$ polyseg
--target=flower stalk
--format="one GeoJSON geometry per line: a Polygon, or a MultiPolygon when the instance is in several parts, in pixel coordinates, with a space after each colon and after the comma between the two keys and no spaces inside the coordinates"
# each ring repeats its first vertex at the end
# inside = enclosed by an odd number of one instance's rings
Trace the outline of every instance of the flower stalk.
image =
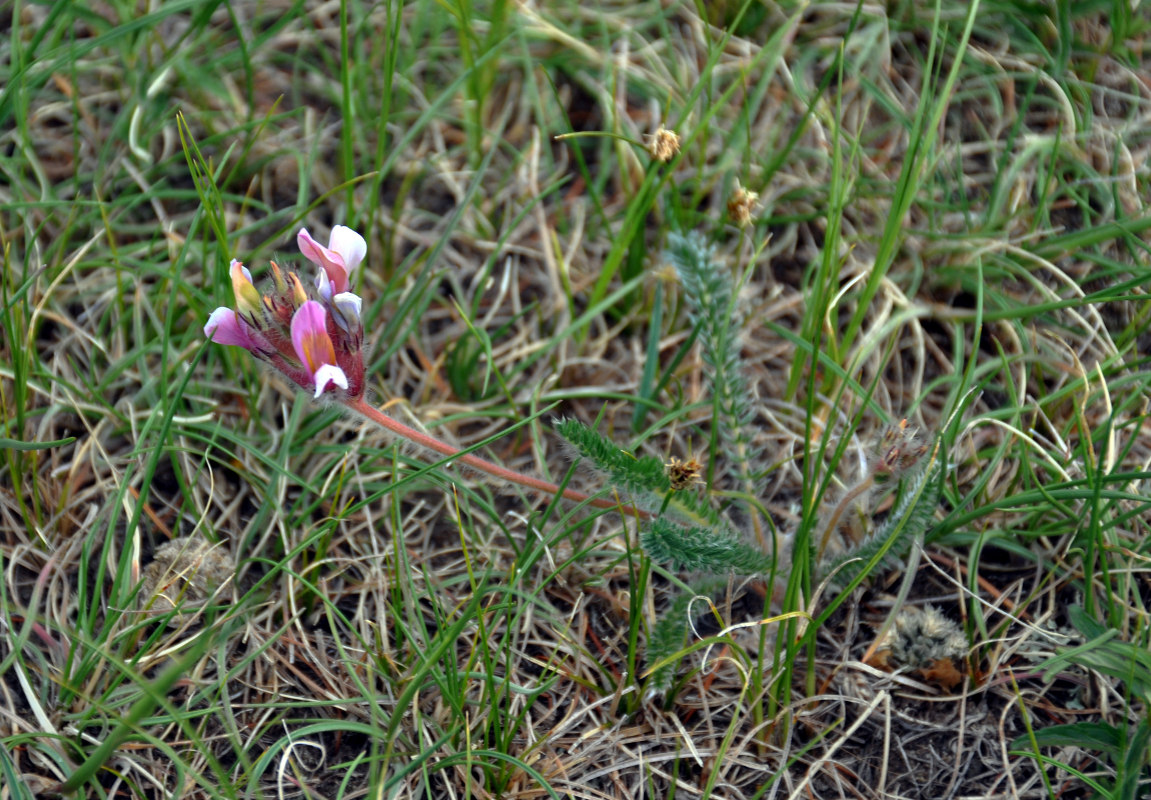
{"type": "Polygon", "coordinates": [[[560,496],[573,502],[584,503],[600,509],[619,509],[630,515],[646,518],[651,516],[648,512],[621,504],[611,499],[593,497],[573,489],[561,489],[558,485],[508,469],[470,453],[463,453],[460,449],[408,426],[390,417],[361,398],[344,400],[345,407],[365,417],[388,431],[417,445],[459,462],[497,479],[518,485],[548,496],[560,496]]]}

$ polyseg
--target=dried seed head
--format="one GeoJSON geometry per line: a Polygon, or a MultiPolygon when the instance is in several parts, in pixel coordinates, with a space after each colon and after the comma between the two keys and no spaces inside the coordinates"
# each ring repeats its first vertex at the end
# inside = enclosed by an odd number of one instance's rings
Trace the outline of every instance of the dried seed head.
{"type": "Polygon", "coordinates": [[[697,483],[702,483],[702,465],[697,459],[693,458],[683,461],[673,456],[666,465],[667,475],[673,491],[682,491],[697,483]]]}
{"type": "Polygon", "coordinates": [[[739,227],[746,227],[752,224],[755,207],[759,199],[759,194],[748,190],[738,185],[727,203],[728,214],[739,227]]]}
{"type": "Polygon", "coordinates": [[[964,659],[968,648],[966,637],[958,625],[933,606],[928,605],[923,608],[907,607],[900,613],[883,642],[882,649],[889,652],[889,659],[895,666],[907,666],[921,670],[933,668],[942,660],[952,661],[964,659]]]}
{"type": "Polygon", "coordinates": [[[228,548],[223,544],[214,544],[200,537],[173,538],[155,550],[154,560],[144,568],[138,598],[141,609],[151,616],[161,616],[179,609],[169,620],[169,625],[182,624],[193,613],[204,606],[212,595],[235,575],[235,566],[228,548]]]}
{"type": "Polygon", "coordinates": [[[648,141],[647,146],[648,151],[655,160],[662,163],[667,163],[678,154],[680,147],[680,139],[677,133],[668,129],[661,125],[655,133],[647,136],[648,141]]]}

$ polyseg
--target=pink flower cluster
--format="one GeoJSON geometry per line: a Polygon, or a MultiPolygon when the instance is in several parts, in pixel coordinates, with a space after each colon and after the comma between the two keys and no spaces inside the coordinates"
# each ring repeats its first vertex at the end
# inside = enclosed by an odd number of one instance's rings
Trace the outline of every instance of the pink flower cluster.
{"type": "Polygon", "coordinates": [[[251,273],[238,260],[231,261],[230,270],[236,308],[216,308],[203,328],[206,338],[217,343],[243,347],[318,398],[326,393],[340,400],[358,400],[364,393],[363,334],[360,297],[350,291],[350,275],[366,255],[366,242],[358,233],[344,226],[334,226],[327,248],[315,241],[305,228],[300,230],[296,240],[303,255],[320,268],[315,281],[317,299],[312,298],[295,273],[285,273],[272,261],[273,290],[262,296],[253,285],[251,273]]]}

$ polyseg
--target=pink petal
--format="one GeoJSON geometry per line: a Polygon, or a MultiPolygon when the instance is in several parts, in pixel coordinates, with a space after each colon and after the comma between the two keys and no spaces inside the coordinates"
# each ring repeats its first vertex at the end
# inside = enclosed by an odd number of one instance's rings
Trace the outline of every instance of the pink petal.
{"type": "Polygon", "coordinates": [[[310,375],[314,378],[318,370],[325,364],[334,365],[336,361],[334,348],[326,329],[326,311],[320,303],[314,300],[308,300],[297,309],[292,318],[291,325],[291,332],[294,349],[310,375]]]}
{"type": "Polygon", "coordinates": [[[302,254],[315,264],[322,265],[325,257],[325,252],[327,249],[314,240],[306,228],[301,228],[297,235],[297,243],[302,254]]]}
{"type": "Polygon", "coordinates": [[[333,287],[334,294],[346,291],[349,285],[348,272],[343,257],[340,253],[323,246],[314,240],[305,228],[301,228],[297,236],[297,242],[302,254],[316,265],[322,268],[333,287]]]}
{"type": "Polygon", "coordinates": [[[257,348],[257,344],[252,335],[251,329],[238,315],[233,309],[221,307],[213,311],[204,327],[205,337],[216,343],[243,347],[254,352],[257,348]]]}

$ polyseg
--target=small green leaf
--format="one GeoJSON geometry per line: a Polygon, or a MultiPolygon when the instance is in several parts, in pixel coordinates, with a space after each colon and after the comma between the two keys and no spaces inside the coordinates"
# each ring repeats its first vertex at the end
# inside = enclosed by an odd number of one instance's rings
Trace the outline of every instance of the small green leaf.
{"type": "MultiPolygon", "coordinates": [[[[1101,751],[1115,758],[1122,749],[1124,737],[1123,732],[1109,724],[1092,722],[1075,723],[1054,725],[1034,731],[1035,743],[1041,747],[1060,747],[1075,746],[1101,751]]],[[[1021,735],[1010,744],[1011,749],[1029,749],[1032,744],[1028,735],[1021,735]]]]}
{"type": "Polygon", "coordinates": [[[17,440],[5,438],[0,438],[0,448],[9,449],[20,451],[27,451],[47,449],[57,447],[64,446],[76,441],[76,437],[68,437],[64,439],[46,442],[25,442],[17,440]]]}
{"type": "Polygon", "coordinates": [[[1148,760],[1148,742],[1151,735],[1151,723],[1144,717],[1126,744],[1122,758],[1116,758],[1118,769],[1115,796],[1119,800],[1137,800],[1140,796],[1140,779],[1147,779],[1146,767],[1148,760]]]}
{"type": "Polygon", "coordinates": [[[1089,639],[1085,643],[1076,647],[1060,648],[1058,654],[1044,664],[1044,679],[1050,681],[1069,664],[1076,664],[1126,682],[1133,693],[1145,698],[1151,693],[1151,654],[1144,648],[1129,642],[1118,640],[1119,630],[1105,628],[1097,621],[1088,616],[1081,607],[1074,606],[1069,609],[1069,615],[1073,625],[1089,639]]]}
{"type": "Polygon", "coordinates": [[[609,476],[614,483],[631,491],[653,491],[663,495],[672,490],[662,461],[652,456],[637,457],[621,449],[608,439],[582,423],[571,419],[560,419],[555,424],[556,431],[566,440],[575,447],[581,456],[587,459],[609,476]]]}

